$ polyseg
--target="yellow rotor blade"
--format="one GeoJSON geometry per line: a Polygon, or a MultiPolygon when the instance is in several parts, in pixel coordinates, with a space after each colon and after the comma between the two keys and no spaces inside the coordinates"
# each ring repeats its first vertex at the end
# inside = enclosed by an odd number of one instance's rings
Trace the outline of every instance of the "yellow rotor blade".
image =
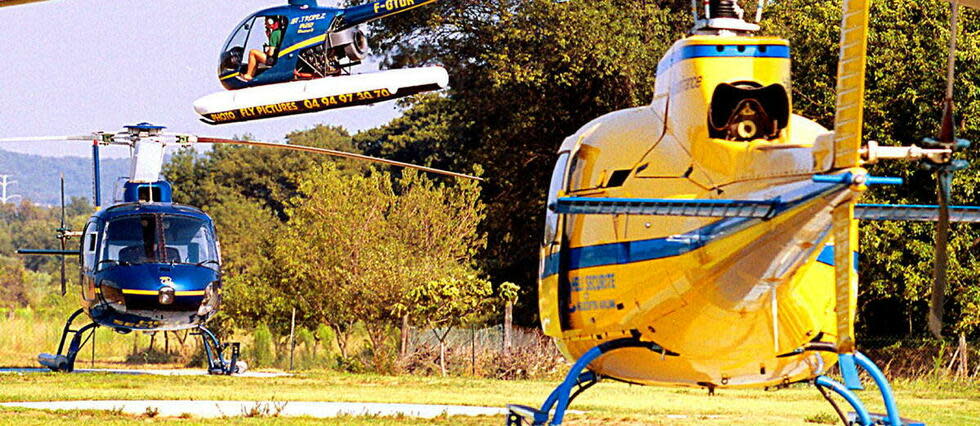
{"type": "Polygon", "coordinates": [[[956,3],[969,7],[973,8],[980,9],[980,0],[947,0],[953,2],[951,3],[956,3]]]}
{"type": "Polygon", "coordinates": [[[838,70],[837,95],[834,131],[834,168],[854,167],[860,165],[860,151],[862,134],[868,23],[870,0],[843,0],[840,51],[838,70]]]}
{"type": "Polygon", "coordinates": [[[255,141],[251,141],[217,138],[203,137],[199,137],[195,140],[200,143],[226,144],[245,145],[299,151],[315,153],[345,158],[355,159],[390,165],[399,167],[410,168],[432,173],[480,181],[485,180],[475,176],[422,166],[359,154],[336,150],[299,145],[255,141]]]}
{"type": "Polygon", "coordinates": [[[36,2],[45,1],[46,0],[0,0],[0,7],[20,5],[23,4],[36,2]]]}
{"type": "Polygon", "coordinates": [[[858,247],[858,233],[857,222],[854,218],[854,211],[855,201],[852,199],[836,207],[832,214],[832,231],[834,239],[834,249],[836,300],[835,310],[837,317],[838,353],[853,353],[855,349],[854,332],[854,323],[856,314],[858,281],[856,270],[856,260],[854,254],[858,247]]]}

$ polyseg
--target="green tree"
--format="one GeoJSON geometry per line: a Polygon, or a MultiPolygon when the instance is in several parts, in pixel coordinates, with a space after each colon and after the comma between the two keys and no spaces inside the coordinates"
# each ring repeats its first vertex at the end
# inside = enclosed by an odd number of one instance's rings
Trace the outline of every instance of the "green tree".
{"type": "MultiPolygon", "coordinates": [[[[298,181],[312,168],[321,164],[334,163],[346,173],[362,173],[365,166],[359,163],[313,154],[255,147],[218,145],[204,155],[189,148],[175,154],[164,168],[164,174],[175,186],[175,201],[202,208],[214,218],[221,244],[224,276],[224,308],[217,319],[234,327],[249,328],[265,322],[276,334],[284,335],[289,326],[288,319],[293,303],[279,288],[278,267],[272,262],[272,249],[279,229],[287,217],[284,207],[287,200],[297,195],[298,181]]],[[[289,143],[357,152],[347,131],[336,126],[317,126],[311,129],[293,132],[286,136],[289,143]]],[[[309,323],[308,327],[316,327],[317,323],[309,323]]]]}
{"type": "Polygon", "coordinates": [[[478,187],[473,182],[461,182],[455,185],[437,184],[413,172],[407,172],[393,184],[389,174],[377,171],[365,176],[344,174],[331,164],[311,171],[299,185],[300,196],[294,199],[287,211],[290,218],[276,242],[274,259],[281,272],[280,288],[297,303],[307,322],[329,324],[333,329],[343,357],[350,356],[347,343],[355,323],[361,320],[368,332],[376,368],[382,368],[389,331],[397,327],[402,314],[395,308],[403,303],[409,290],[427,282],[444,277],[449,268],[472,270],[473,259],[486,240],[477,230],[482,214],[478,187]]]}
{"type": "Polygon", "coordinates": [[[453,329],[465,324],[472,324],[493,309],[493,290],[491,282],[473,275],[452,276],[428,282],[409,290],[405,306],[400,306],[420,325],[430,328],[439,343],[439,363],[442,376],[446,376],[445,349],[445,340],[453,329]]]}

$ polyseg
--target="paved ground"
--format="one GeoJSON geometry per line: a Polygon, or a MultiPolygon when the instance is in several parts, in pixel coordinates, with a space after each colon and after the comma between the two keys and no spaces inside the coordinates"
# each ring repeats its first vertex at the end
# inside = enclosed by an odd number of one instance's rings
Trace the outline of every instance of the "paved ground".
{"type": "MultiPolygon", "coordinates": [[[[181,376],[200,376],[207,375],[207,371],[203,369],[76,369],[73,373],[100,373],[119,374],[142,375],[181,376]]],[[[0,374],[48,373],[52,370],[45,368],[0,368],[0,374]]],[[[234,376],[249,377],[274,377],[291,376],[287,373],[275,372],[258,372],[246,371],[245,373],[237,374],[234,376]]]]}
{"type": "Polygon", "coordinates": [[[404,416],[422,418],[432,418],[443,415],[456,416],[503,416],[507,413],[505,408],[445,405],[371,403],[310,402],[304,401],[166,401],[162,400],[140,401],[118,401],[67,401],[2,403],[0,406],[52,410],[114,410],[137,415],[156,410],[159,416],[176,417],[190,415],[200,418],[208,418],[253,415],[306,416],[320,418],[336,417],[343,415],[362,416],[366,415],[381,416],[404,416]]]}

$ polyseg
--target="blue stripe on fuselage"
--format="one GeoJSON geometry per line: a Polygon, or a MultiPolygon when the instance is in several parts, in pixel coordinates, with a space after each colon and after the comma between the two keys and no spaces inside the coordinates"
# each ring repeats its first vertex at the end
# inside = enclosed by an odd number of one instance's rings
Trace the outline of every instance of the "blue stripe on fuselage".
{"type": "Polygon", "coordinates": [[[659,74],[667,69],[675,63],[688,59],[710,57],[745,57],[768,58],[790,58],[790,46],[782,45],[726,45],[688,45],[674,51],[672,55],[663,59],[658,65],[657,72],[659,74]]]}

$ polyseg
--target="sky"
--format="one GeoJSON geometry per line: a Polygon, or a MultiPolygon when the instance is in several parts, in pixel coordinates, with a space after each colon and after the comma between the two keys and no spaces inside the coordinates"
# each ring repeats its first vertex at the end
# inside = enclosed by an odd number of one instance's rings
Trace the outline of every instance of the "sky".
{"type": "MultiPolygon", "coordinates": [[[[251,134],[258,140],[281,141],[289,131],[307,129],[319,124],[340,125],[353,132],[384,124],[399,115],[395,101],[318,113],[215,126],[202,123],[192,107],[193,101],[202,96],[223,90],[216,76],[219,53],[228,35],[245,17],[258,10],[284,4],[286,0],[187,0],[141,1],[54,0],[0,9],[0,137],[79,135],[98,130],[117,131],[126,125],[145,121],[168,127],[169,131],[223,137],[251,134]]],[[[41,143],[0,143],[3,150],[52,156],[88,156],[91,148],[83,143],[45,142],[41,143]]],[[[113,157],[129,156],[126,148],[114,147],[104,153],[113,157]]],[[[360,65],[356,72],[377,71],[377,63],[360,65]]],[[[338,1],[320,0],[322,6],[336,5],[338,1]]]]}

